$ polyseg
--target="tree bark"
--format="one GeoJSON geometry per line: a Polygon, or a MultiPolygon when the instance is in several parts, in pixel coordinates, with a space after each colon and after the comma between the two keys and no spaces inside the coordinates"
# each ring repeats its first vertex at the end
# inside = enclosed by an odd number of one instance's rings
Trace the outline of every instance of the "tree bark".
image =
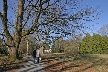
{"type": "Polygon", "coordinates": [[[10,40],[13,41],[9,43],[10,46],[8,50],[10,57],[13,57],[15,60],[15,58],[19,59],[18,48],[19,50],[19,45],[21,41],[22,35],[21,37],[22,31],[22,23],[24,10],[24,4],[25,0],[19,0],[18,3],[18,12],[17,17],[16,28],[14,29],[16,29],[14,33],[13,40],[14,41],[10,40]]]}
{"type": "Polygon", "coordinates": [[[7,42],[8,46],[8,49],[9,57],[15,59],[19,59],[19,55],[18,52],[20,41],[21,39],[15,36],[15,42],[14,40],[10,41],[8,39],[8,44],[7,42]]]}
{"type": "Polygon", "coordinates": [[[44,49],[43,44],[40,48],[40,54],[42,57],[43,53],[43,47],[44,49]]]}
{"type": "Polygon", "coordinates": [[[8,49],[10,59],[11,58],[16,59],[16,48],[14,47],[9,47],[8,49]]]}

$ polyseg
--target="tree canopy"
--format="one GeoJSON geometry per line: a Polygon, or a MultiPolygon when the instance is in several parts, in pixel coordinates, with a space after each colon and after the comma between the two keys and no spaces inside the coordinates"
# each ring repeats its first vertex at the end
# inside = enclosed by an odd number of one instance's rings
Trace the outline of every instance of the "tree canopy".
{"type": "Polygon", "coordinates": [[[59,34],[64,37],[65,36],[69,35],[73,35],[75,32],[80,31],[86,27],[84,21],[89,21],[89,22],[94,20],[94,18],[98,15],[97,8],[96,9],[89,6],[84,6],[86,7],[81,6],[80,2],[83,0],[18,0],[10,1],[12,0],[6,1],[8,0],[2,0],[2,9],[0,13],[0,18],[1,24],[0,28],[1,30],[0,35],[3,36],[6,44],[9,48],[8,50],[10,55],[16,55],[14,54],[18,51],[21,40],[21,38],[27,35],[36,33],[36,35],[38,39],[38,41],[42,41],[43,39],[47,39],[52,37],[51,34],[59,34]],[[13,14],[10,13],[12,12],[13,14]]]}

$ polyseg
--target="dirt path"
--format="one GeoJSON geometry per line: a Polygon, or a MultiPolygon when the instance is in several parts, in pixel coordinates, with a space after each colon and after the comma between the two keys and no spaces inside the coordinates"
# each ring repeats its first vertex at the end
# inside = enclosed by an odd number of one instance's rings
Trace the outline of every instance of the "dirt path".
{"type": "Polygon", "coordinates": [[[27,62],[26,64],[21,67],[20,66],[20,70],[19,68],[17,72],[43,72],[44,64],[41,62],[37,64],[36,62],[36,65],[33,61],[33,58],[32,57],[28,57],[27,62]]]}
{"type": "Polygon", "coordinates": [[[30,56],[28,60],[27,58],[27,62],[25,63],[17,69],[15,69],[7,71],[5,72],[43,72],[44,68],[44,64],[41,62],[37,64],[37,63],[34,64],[32,56],[31,58],[30,56]]]}
{"type": "Polygon", "coordinates": [[[43,72],[43,67],[44,69],[43,63],[35,64],[34,64],[32,60],[29,60],[24,66],[20,67],[20,70],[19,68],[17,72],[43,72]]]}

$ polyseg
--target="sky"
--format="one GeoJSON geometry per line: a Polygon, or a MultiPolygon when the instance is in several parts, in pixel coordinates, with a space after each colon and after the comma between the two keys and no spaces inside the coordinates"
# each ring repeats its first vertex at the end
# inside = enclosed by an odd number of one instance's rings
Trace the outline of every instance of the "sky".
{"type": "Polygon", "coordinates": [[[107,9],[108,5],[108,0],[83,0],[82,4],[84,5],[88,5],[93,7],[96,8],[94,7],[99,6],[98,12],[99,10],[101,13],[101,16],[100,14],[99,19],[93,22],[94,26],[93,30],[94,28],[93,32],[96,33],[97,33],[97,32],[104,24],[108,24],[108,19],[107,21],[108,17],[108,7],[107,9]],[[102,11],[103,12],[101,12],[101,11],[102,11]],[[97,23],[98,23],[98,24],[97,25],[97,23]]]}
{"type": "MultiPolygon", "coordinates": [[[[108,7],[107,9],[108,5],[108,0],[82,0],[84,1],[80,4],[84,5],[88,5],[93,7],[94,8],[97,6],[99,6],[99,10],[97,11],[102,11],[100,16],[98,17],[101,18],[93,22],[89,22],[93,24],[94,24],[93,31],[93,33],[97,33],[97,32],[104,24],[108,24],[108,19],[107,21],[108,17],[108,7]]],[[[2,0],[0,0],[0,11],[3,11],[1,10],[2,8],[2,0]]],[[[12,15],[12,12],[9,13],[12,15]]],[[[92,32],[90,31],[88,30],[88,32],[92,32]]]]}

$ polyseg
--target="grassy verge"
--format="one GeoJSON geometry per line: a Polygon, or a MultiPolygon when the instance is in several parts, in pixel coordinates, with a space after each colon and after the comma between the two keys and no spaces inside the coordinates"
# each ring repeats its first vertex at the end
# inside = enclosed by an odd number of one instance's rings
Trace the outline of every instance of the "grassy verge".
{"type": "MultiPolygon", "coordinates": [[[[62,55],[60,54],[55,54],[57,55],[53,54],[51,56],[50,54],[48,58],[47,56],[49,55],[46,55],[47,59],[48,60],[44,62],[43,60],[44,64],[45,62],[45,72],[60,72],[58,71],[67,72],[108,72],[108,65],[107,56],[108,58],[107,54],[87,54],[83,55],[85,54],[81,55],[81,54],[73,56],[67,56],[65,55],[62,59],[63,53],[62,55]]],[[[45,59],[45,56],[44,57],[45,59]]]]}

